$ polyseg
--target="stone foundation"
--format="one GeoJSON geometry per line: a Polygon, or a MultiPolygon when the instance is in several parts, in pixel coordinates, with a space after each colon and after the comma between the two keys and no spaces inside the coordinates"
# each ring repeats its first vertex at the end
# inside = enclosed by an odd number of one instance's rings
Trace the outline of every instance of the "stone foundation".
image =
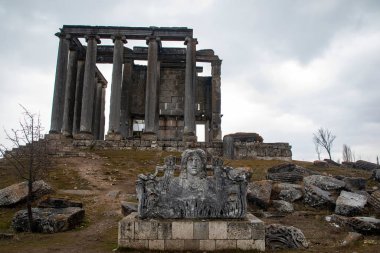
{"type": "Polygon", "coordinates": [[[178,251],[205,251],[228,250],[254,250],[265,251],[265,223],[251,214],[247,214],[246,219],[240,220],[236,219],[222,220],[186,220],[188,219],[174,220],[150,219],[142,220],[137,217],[137,213],[132,213],[119,221],[118,244],[120,248],[127,248],[143,250],[178,251]]]}

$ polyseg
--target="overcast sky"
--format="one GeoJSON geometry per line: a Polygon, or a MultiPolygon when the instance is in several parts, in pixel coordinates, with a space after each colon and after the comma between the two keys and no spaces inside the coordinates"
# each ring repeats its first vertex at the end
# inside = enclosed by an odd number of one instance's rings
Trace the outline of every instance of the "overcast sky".
{"type": "MultiPolygon", "coordinates": [[[[313,133],[320,127],[329,128],[337,137],[332,150],[334,160],[341,159],[342,144],[350,145],[357,158],[375,162],[380,150],[380,1],[321,0],[307,1],[298,0],[226,1],[215,0],[137,1],[70,1],[36,0],[32,1],[0,0],[0,127],[7,129],[17,126],[21,110],[19,103],[36,112],[40,112],[45,128],[49,131],[58,42],[54,35],[63,24],[78,25],[144,26],[188,27],[194,29],[194,37],[198,38],[198,49],[212,48],[222,60],[222,128],[223,134],[241,131],[258,133],[263,136],[265,142],[288,142],[292,145],[293,159],[302,160],[313,160],[317,158],[312,140],[313,133]]],[[[112,69],[110,65],[99,66],[110,83],[112,69]]],[[[141,41],[136,44],[130,42],[125,46],[144,45],[141,41]]],[[[0,142],[4,142],[4,133],[0,130],[0,142]]],[[[323,153],[321,158],[327,158],[327,154],[323,153]]],[[[110,40],[101,42],[109,45],[110,40]]],[[[108,87],[107,96],[111,95],[108,87]]]]}

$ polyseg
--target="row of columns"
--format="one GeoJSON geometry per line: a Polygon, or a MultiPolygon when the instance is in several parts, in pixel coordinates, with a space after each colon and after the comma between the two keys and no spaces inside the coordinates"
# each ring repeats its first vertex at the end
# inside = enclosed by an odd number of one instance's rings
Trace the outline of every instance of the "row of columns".
{"type": "MultiPolygon", "coordinates": [[[[104,135],[104,115],[106,82],[96,75],[97,44],[100,43],[100,38],[95,35],[86,36],[87,47],[85,61],[79,59],[78,51],[72,46],[70,47],[71,37],[60,33],[56,35],[60,38],[57,64],[50,133],[62,133],[67,136],[78,134],[91,136],[96,139],[102,139],[104,135]]],[[[151,36],[146,39],[148,47],[148,56],[145,107],[145,130],[143,137],[156,139],[159,125],[158,94],[160,76],[160,63],[157,58],[160,44],[160,37],[151,36]]],[[[126,117],[128,113],[128,108],[121,107],[121,97],[123,86],[123,60],[124,48],[123,44],[127,42],[124,36],[116,35],[112,37],[114,44],[109,123],[109,128],[107,136],[121,135],[122,130],[121,116],[126,117]]],[[[184,130],[183,135],[185,141],[196,141],[195,113],[196,109],[195,101],[196,91],[196,50],[197,40],[188,36],[185,40],[186,50],[186,58],[184,112],[184,130]]],[[[220,125],[220,62],[212,63],[212,94],[219,94],[212,98],[212,124],[211,128],[213,139],[221,139],[220,125]]],[[[124,66],[124,71],[130,71],[130,64],[124,66]]]]}
{"type": "Polygon", "coordinates": [[[51,123],[50,133],[61,133],[68,138],[80,133],[82,137],[87,135],[91,138],[102,139],[104,134],[104,122],[105,94],[107,83],[96,70],[96,62],[97,44],[101,42],[97,36],[86,36],[87,45],[85,62],[79,58],[79,52],[72,43],[70,36],[59,33],[57,35],[60,40],[59,45],[53,101],[51,123]]]}

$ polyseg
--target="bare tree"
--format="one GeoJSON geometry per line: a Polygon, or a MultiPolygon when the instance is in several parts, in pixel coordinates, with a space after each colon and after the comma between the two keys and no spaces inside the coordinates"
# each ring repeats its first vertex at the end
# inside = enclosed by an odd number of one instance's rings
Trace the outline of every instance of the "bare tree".
{"type": "Polygon", "coordinates": [[[321,151],[318,143],[314,140],[313,141],[315,146],[315,150],[317,154],[318,158],[318,160],[321,160],[320,154],[321,156],[321,151]]]}
{"type": "Polygon", "coordinates": [[[349,145],[344,144],[343,147],[343,161],[346,162],[354,162],[354,155],[349,145]]]}
{"type": "Polygon", "coordinates": [[[329,156],[330,161],[331,159],[331,150],[334,139],[335,141],[336,136],[332,134],[330,130],[322,128],[319,128],[316,133],[313,134],[314,137],[313,138],[314,143],[315,143],[326,150],[329,156]]]}
{"type": "Polygon", "coordinates": [[[34,114],[27,110],[24,106],[20,105],[23,111],[23,118],[19,122],[20,129],[13,129],[9,132],[5,130],[6,138],[12,143],[12,149],[8,149],[2,144],[0,144],[0,152],[3,157],[12,167],[20,178],[27,181],[28,185],[27,205],[29,229],[33,232],[33,217],[32,213],[33,187],[34,182],[42,178],[45,173],[47,168],[50,164],[47,150],[47,146],[42,133],[43,129],[39,114],[34,114]]]}

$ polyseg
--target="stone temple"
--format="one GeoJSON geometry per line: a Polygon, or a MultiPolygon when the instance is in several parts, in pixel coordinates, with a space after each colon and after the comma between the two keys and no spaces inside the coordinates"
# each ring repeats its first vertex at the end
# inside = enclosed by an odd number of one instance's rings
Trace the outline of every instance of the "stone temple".
{"type": "Polygon", "coordinates": [[[254,133],[239,133],[225,136],[222,141],[221,118],[221,60],[212,49],[197,50],[198,41],[193,36],[193,30],[185,27],[130,27],[96,26],[64,25],[56,35],[59,39],[59,43],[50,130],[47,138],[56,148],[55,153],[63,152],[75,148],[120,148],[155,149],[183,151],[187,148],[201,148],[211,155],[224,156],[231,159],[272,159],[291,160],[291,146],[287,143],[266,143],[254,133]],[[105,113],[107,81],[96,64],[112,64],[112,77],[110,91],[109,123],[107,133],[105,128],[106,117],[105,113]],[[211,76],[199,76],[203,69],[196,63],[208,63],[211,67],[211,76]],[[136,46],[129,48],[127,43],[135,40],[146,40],[146,47],[136,46]],[[176,48],[162,46],[169,41],[183,42],[185,46],[176,48]],[[197,139],[197,130],[199,126],[203,127],[205,140],[201,142],[197,139]],[[138,61],[146,61],[147,65],[141,65],[138,61]]]}
{"type": "Polygon", "coordinates": [[[56,34],[60,39],[50,133],[61,133],[66,136],[72,136],[76,139],[104,139],[104,127],[105,91],[107,82],[95,64],[109,63],[113,65],[111,87],[111,94],[109,120],[109,127],[105,139],[123,139],[139,136],[143,139],[156,140],[196,141],[196,123],[205,124],[206,142],[221,141],[221,118],[220,77],[221,60],[211,49],[196,51],[197,39],[193,38],[193,30],[187,28],[141,27],[106,27],[74,26],[64,25],[60,33],[56,34]],[[196,62],[206,62],[211,63],[212,76],[204,77],[198,76],[197,72],[202,72],[202,68],[196,66],[196,62]],[[162,41],[183,41],[187,48],[166,48],[162,46],[162,41]],[[146,40],[147,47],[136,47],[132,49],[125,46],[129,40],[146,40]],[[133,126],[134,122],[144,122],[143,131],[134,131],[133,126]],[[101,40],[113,40],[114,46],[101,46],[101,40]],[[147,66],[134,64],[135,60],[147,60],[147,66]],[[81,45],[80,38],[86,38],[87,45],[81,45]]]}

